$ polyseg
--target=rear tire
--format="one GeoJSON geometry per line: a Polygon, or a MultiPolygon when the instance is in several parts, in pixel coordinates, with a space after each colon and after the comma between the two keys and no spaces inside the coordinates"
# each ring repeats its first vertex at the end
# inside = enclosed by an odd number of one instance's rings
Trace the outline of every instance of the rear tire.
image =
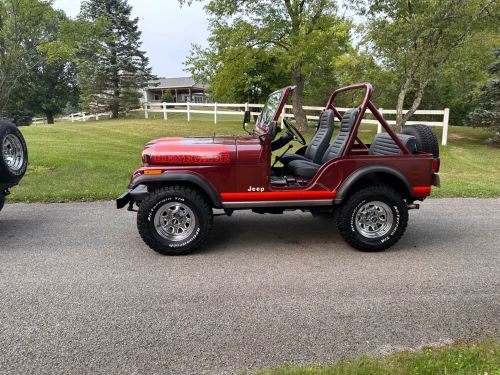
{"type": "Polygon", "coordinates": [[[196,190],[186,186],[169,186],[154,191],[140,204],[137,219],[137,223],[140,235],[146,244],[155,251],[165,255],[184,255],[192,252],[204,244],[208,237],[213,224],[213,215],[212,210],[206,199],[196,190]]]}
{"type": "Polygon", "coordinates": [[[1,212],[4,206],[5,202],[5,195],[4,197],[3,193],[0,192],[0,212],[1,212]]]}
{"type": "Polygon", "coordinates": [[[390,187],[385,185],[379,185],[364,188],[354,193],[343,205],[340,209],[337,225],[339,231],[345,241],[353,247],[359,250],[369,252],[377,252],[387,249],[396,243],[402,236],[406,230],[408,219],[408,209],[402,195],[390,187]]]}
{"type": "Polygon", "coordinates": [[[17,183],[21,180],[25,173],[27,168],[28,154],[26,144],[23,136],[16,126],[10,122],[6,121],[0,121],[0,181],[8,183],[17,183]]]}
{"type": "Polygon", "coordinates": [[[404,126],[402,134],[412,135],[416,138],[417,152],[423,152],[432,154],[434,158],[439,158],[439,144],[436,136],[429,126],[421,124],[416,125],[404,126]]]}

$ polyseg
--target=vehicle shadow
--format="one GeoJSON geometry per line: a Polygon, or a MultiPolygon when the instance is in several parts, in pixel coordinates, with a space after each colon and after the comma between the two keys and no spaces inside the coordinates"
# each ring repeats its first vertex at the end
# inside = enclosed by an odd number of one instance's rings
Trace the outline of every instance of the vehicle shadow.
{"type": "Polygon", "coordinates": [[[335,222],[333,218],[315,217],[308,213],[293,212],[282,215],[261,214],[250,214],[235,212],[231,218],[222,216],[214,218],[214,226],[209,241],[197,254],[204,254],[225,251],[234,251],[251,249],[255,251],[267,251],[271,249],[275,251],[288,251],[292,249],[301,249],[315,247],[324,249],[327,244],[328,248],[337,247],[345,247],[345,243],[335,229],[335,222]]]}
{"type": "Polygon", "coordinates": [[[10,218],[5,215],[0,214],[0,234],[0,250],[7,249],[11,241],[14,242],[18,238],[20,238],[29,235],[30,232],[35,230],[36,226],[40,224],[33,220],[28,220],[16,219],[10,218]]]}
{"type": "MultiPolygon", "coordinates": [[[[229,252],[252,249],[256,251],[265,251],[271,249],[275,251],[288,251],[295,249],[314,251],[356,251],[347,244],[337,231],[335,219],[331,217],[314,217],[308,213],[293,212],[282,215],[274,215],[244,214],[236,212],[231,218],[222,216],[214,218],[214,226],[209,241],[195,254],[206,254],[224,251],[229,252]]],[[[469,232],[454,222],[453,218],[430,219],[423,217],[411,217],[405,233],[399,242],[385,252],[417,251],[424,248],[436,249],[449,247],[462,242],[473,234],[469,232]]],[[[364,253],[374,255],[379,253],[364,253]]]]}

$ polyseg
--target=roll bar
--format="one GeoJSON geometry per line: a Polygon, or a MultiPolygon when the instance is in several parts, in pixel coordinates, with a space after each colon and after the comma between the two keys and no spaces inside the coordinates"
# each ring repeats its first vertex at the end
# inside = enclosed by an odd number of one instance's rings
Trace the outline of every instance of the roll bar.
{"type": "Polygon", "coordinates": [[[355,124],[348,138],[347,146],[345,147],[341,156],[343,157],[348,155],[352,149],[355,140],[364,147],[366,147],[357,135],[363,116],[368,108],[371,112],[398,146],[403,154],[410,154],[409,150],[402,142],[375,106],[371,101],[373,90],[371,83],[359,83],[340,88],[336,90],[331,94],[325,107],[325,109],[332,109],[336,117],[342,122],[342,116],[338,110],[335,107],[333,103],[337,95],[344,92],[355,90],[365,89],[365,94],[360,107],[360,112],[357,117],[355,124]]]}

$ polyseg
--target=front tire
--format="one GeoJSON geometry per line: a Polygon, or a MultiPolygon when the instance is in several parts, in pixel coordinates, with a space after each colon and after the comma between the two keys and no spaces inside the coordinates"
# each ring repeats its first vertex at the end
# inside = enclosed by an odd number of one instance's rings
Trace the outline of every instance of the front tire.
{"type": "Polygon", "coordinates": [[[1,191],[0,193],[0,212],[1,212],[4,206],[5,202],[5,197],[3,193],[1,191]]]}
{"type": "Polygon", "coordinates": [[[345,241],[353,247],[359,250],[369,252],[376,252],[386,250],[397,242],[402,236],[406,230],[408,219],[408,211],[406,203],[401,195],[389,186],[379,185],[361,189],[352,195],[341,208],[337,223],[338,229],[345,241]]]}
{"type": "Polygon", "coordinates": [[[155,251],[165,255],[184,255],[192,252],[201,246],[207,240],[213,224],[213,215],[212,210],[206,199],[196,190],[186,186],[169,186],[154,191],[140,204],[137,219],[137,223],[140,235],[146,244],[155,251]]]}

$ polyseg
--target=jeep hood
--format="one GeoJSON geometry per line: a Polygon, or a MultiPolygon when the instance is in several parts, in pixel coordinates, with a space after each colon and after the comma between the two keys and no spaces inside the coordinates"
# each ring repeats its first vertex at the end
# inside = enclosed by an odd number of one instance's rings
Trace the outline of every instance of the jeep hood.
{"type": "Polygon", "coordinates": [[[152,141],[146,144],[142,154],[142,162],[148,164],[163,164],[172,165],[195,164],[228,164],[234,162],[236,158],[236,151],[237,137],[191,137],[187,138],[175,137],[173,138],[163,138],[152,141]]]}

